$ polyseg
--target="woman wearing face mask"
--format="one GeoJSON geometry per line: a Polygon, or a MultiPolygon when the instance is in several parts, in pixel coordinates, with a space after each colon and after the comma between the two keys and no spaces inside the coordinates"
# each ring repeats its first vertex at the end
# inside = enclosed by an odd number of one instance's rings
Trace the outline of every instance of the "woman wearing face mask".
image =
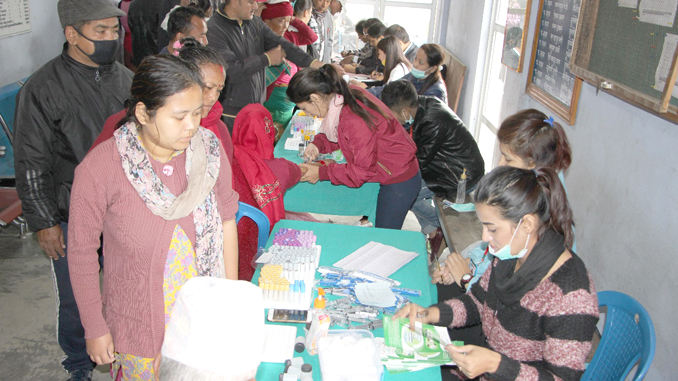
{"type": "Polygon", "coordinates": [[[238,197],[232,188],[229,162],[215,135],[199,125],[203,108],[203,84],[198,67],[177,57],[161,55],[146,58],[138,68],[133,80],[127,113],[113,137],[91,151],[76,170],[70,207],[72,218],[69,233],[69,269],[91,359],[99,364],[115,362],[111,370],[114,379],[154,380],[152,362],[161,349],[165,327],[177,292],[186,280],[197,275],[237,279],[238,259],[235,215],[238,197]],[[100,291],[97,252],[103,232],[104,267],[103,296],[100,291]]]}
{"type": "MultiPolygon", "coordinates": [[[[447,105],[447,90],[443,78],[444,74],[441,69],[441,65],[443,64],[445,55],[441,47],[436,44],[424,44],[417,51],[416,58],[412,63],[410,72],[401,78],[414,84],[416,90],[419,95],[433,96],[439,99],[447,105]]],[[[371,93],[380,98],[384,86],[377,86],[369,89],[371,93]]]]}
{"type": "Polygon", "coordinates": [[[366,182],[377,182],[381,184],[377,202],[376,227],[400,229],[408,210],[412,205],[419,191],[421,179],[417,160],[415,156],[416,147],[398,121],[383,103],[362,89],[348,86],[331,65],[325,65],[319,69],[305,69],[297,73],[292,79],[287,90],[288,97],[302,110],[312,115],[324,118],[320,132],[304,152],[305,157],[313,161],[319,153],[329,153],[341,148],[347,164],[333,163],[323,167],[310,164],[302,164],[302,180],[314,183],[320,180],[329,180],[334,184],[340,184],[352,187],[359,187],[366,182]]]}
{"type": "Polygon", "coordinates": [[[461,379],[470,378],[512,380],[544,377],[566,380],[579,380],[584,371],[584,361],[591,347],[591,340],[598,318],[598,305],[593,282],[582,260],[570,250],[573,237],[571,213],[564,190],[555,172],[547,167],[528,170],[510,167],[498,167],[481,179],[475,193],[476,212],[483,226],[483,240],[489,242],[490,251],[496,257],[481,279],[468,294],[426,308],[413,304],[404,307],[394,316],[454,328],[480,323],[487,338],[487,348],[471,345],[445,348],[459,368],[453,371],[453,378],[461,379]]]}
{"type": "MultiPolygon", "coordinates": [[[[569,166],[571,162],[571,151],[567,137],[561,125],[540,111],[533,109],[527,109],[506,118],[502,123],[497,134],[502,155],[497,165],[528,169],[532,169],[536,167],[547,167],[557,172],[561,182],[565,188],[563,173],[569,166]]],[[[457,296],[464,292],[460,287],[468,290],[482,277],[492,258],[485,241],[468,251],[466,258],[457,253],[451,253],[444,262],[441,270],[433,273],[433,283],[437,283],[439,301],[446,300],[457,296]],[[469,267],[470,262],[474,263],[469,267]]],[[[469,342],[485,342],[479,327],[468,327],[461,330],[455,330],[455,338],[469,342]]],[[[573,234],[572,252],[576,252],[576,239],[573,234]]]]}

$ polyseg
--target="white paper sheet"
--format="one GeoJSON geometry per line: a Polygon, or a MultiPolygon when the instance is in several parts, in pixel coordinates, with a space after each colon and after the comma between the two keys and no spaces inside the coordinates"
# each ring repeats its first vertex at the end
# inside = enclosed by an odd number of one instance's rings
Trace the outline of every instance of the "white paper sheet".
{"type": "Polygon", "coordinates": [[[633,8],[637,8],[638,6],[638,0],[618,0],[618,6],[620,7],[633,8]]]}
{"type": "MultiPolygon", "coordinates": [[[[675,51],[678,44],[678,35],[667,34],[664,43],[660,60],[655,73],[655,84],[654,86],[657,91],[663,92],[667,78],[669,74],[675,51]]],[[[675,85],[674,87],[673,96],[675,96],[675,85]]]]}
{"type": "Polygon", "coordinates": [[[678,6],[678,0],[641,0],[639,7],[639,21],[645,22],[667,27],[672,27],[675,19],[676,10],[678,6]]]}
{"type": "Polygon", "coordinates": [[[287,138],[285,142],[285,147],[284,145],[285,150],[299,151],[299,144],[302,143],[302,139],[300,134],[296,134],[295,136],[287,138]]]}
{"type": "Polygon", "coordinates": [[[292,359],[294,355],[294,345],[295,343],[297,330],[295,326],[279,325],[265,324],[264,327],[265,332],[264,343],[264,352],[262,358],[263,362],[283,363],[288,359],[292,359]]]}
{"type": "Polygon", "coordinates": [[[355,292],[356,296],[361,303],[361,304],[379,307],[391,307],[395,305],[396,301],[396,297],[388,284],[381,282],[374,283],[358,283],[355,287],[355,292]]]}
{"type": "Polygon", "coordinates": [[[365,245],[346,257],[334,264],[334,266],[349,270],[359,270],[368,272],[385,277],[388,277],[417,256],[417,252],[408,252],[386,245],[372,241],[365,245]]]}

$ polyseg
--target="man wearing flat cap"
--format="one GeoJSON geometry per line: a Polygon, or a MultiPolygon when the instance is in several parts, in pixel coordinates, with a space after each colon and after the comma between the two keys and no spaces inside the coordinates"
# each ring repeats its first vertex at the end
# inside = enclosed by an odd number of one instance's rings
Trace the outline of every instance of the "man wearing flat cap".
{"type": "Polygon", "coordinates": [[[118,37],[119,25],[118,17],[125,14],[106,0],[58,0],[58,14],[66,39],[62,53],[35,72],[18,93],[15,126],[15,161],[17,190],[22,201],[23,213],[30,227],[36,234],[41,247],[51,259],[55,287],[58,299],[57,308],[57,339],[65,355],[62,365],[69,372],[70,380],[90,380],[94,364],[87,353],[85,334],[72,291],[67,262],[67,233],[70,192],[76,167],[82,160],[101,130],[107,118],[122,109],[130,89],[133,73],[114,60],[119,47],[118,37]]]}

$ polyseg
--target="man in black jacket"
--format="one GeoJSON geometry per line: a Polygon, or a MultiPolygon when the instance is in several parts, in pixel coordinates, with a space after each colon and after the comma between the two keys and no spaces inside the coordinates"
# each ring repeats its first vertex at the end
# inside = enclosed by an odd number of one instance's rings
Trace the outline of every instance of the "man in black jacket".
{"type": "Polygon", "coordinates": [[[456,198],[457,183],[465,168],[467,177],[467,193],[473,189],[484,173],[484,161],[475,141],[461,120],[448,106],[435,97],[419,96],[413,84],[405,80],[398,80],[387,84],[382,91],[381,99],[399,121],[409,132],[417,147],[417,158],[419,162],[422,178],[422,187],[416,201],[411,209],[419,221],[423,232],[429,236],[432,253],[438,255],[442,245],[443,236],[435,210],[430,201],[434,194],[453,200],[456,198]]]}
{"type": "Polygon", "coordinates": [[[125,14],[106,0],[59,0],[58,15],[67,40],[60,55],[47,63],[34,73],[19,92],[17,99],[15,126],[15,162],[17,190],[22,201],[23,213],[31,230],[35,231],[41,247],[51,259],[58,300],[58,341],[66,356],[61,365],[71,374],[69,380],[90,380],[93,364],[87,353],[84,333],[71,287],[66,256],[69,203],[75,168],[82,160],[101,130],[107,118],[122,109],[132,81],[132,72],[114,60],[119,47],[118,37],[119,23],[118,18],[125,14]]]}
{"type": "Polygon", "coordinates": [[[222,94],[221,100],[224,110],[223,119],[231,132],[235,117],[240,110],[249,104],[256,103],[263,103],[266,99],[264,68],[268,66],[279,66],[285,57],[300,67],[321,67],[322,63],[314,59],[288,40],[276,34],[258,17],[254,16],[258,6],[256,0],[225,0],[221,7],[208,22],[208,32],[207,37],[210,42],[210,46],[223,56],[228,65],[226,85],[222,94]]]}

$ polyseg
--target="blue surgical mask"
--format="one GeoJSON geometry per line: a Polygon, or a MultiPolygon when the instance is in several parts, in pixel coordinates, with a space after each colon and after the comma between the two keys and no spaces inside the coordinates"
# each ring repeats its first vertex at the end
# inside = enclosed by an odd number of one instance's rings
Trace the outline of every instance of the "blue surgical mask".
{"type": "Polygon", "coordinates": [[[414,77],[418,79],[422,79],[426,78],[429,74],[426,73],[426,71],[422,71],[413,67],[411,69],[411,73],[414,77]]]}
{"type": "Polygon", "coordinates": [[[515,255],[511,255],[511,244],[514,237],[522,221],[522,217],[518,225],[515,230],[512,237],[510,242],[499,250],[495,251],[492,246],[488,246],[489,252],[500,260],[505,260],[516,259],[521,258],[525,256],[527,252],[527,246],[529,242],[530,235],[529,233],[524,248],[519,253],[515,255]]]}

